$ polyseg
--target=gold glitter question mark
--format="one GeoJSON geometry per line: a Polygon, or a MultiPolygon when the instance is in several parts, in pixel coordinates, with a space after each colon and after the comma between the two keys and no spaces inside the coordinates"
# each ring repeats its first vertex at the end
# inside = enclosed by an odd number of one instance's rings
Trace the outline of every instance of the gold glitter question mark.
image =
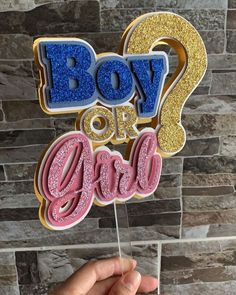
{"type": "Polygon", "coordinates": [[[184,146],[186,139],[186,133],[181,123],[181,115],[183,106],[190,95],[201,81],[205,73],[207,65],[207,56],[205,47],[201,37],[195,28],[186,20],[182,17],[173,13],[165,12],[155,12],[146,14],[138,18],[133,22],[129,26],[124,33],[121,40],[121,54],[148,54],[156,45],[165,44],[175,49],[178,59],[178,65],[176,71],[167,82],[164,87],[158,111],[158,116],[152,119],[152,127],[156,128],[159,147],[159,151],[163,157],[168,157],[180,151],[184,146]]]}

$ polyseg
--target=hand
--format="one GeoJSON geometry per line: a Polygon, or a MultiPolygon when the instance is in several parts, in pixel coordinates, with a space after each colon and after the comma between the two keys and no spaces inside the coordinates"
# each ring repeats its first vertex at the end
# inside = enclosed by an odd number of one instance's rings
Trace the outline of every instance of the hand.
{"type": "Polygon", "coordinates": [[[141,276],[138,272],[134,270],[137,264],[135,260],[125,258],[121,260],[118,256],[113,258],[94,261],[92,261],[86,264],[80,269],[77,271],[55,290],[50,295],[133,295],[137,292],[146,293],[150,292],[156,289],[158,284],[157,280],[150,276],[141,276]]]}

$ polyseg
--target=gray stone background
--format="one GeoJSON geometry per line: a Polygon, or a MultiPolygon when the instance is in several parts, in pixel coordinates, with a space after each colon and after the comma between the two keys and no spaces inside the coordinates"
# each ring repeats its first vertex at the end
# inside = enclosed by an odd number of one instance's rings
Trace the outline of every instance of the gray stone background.
{"type": "MultiPolygon", "coordinates": [[[[159,276],[161,284],[158,293],[180,295],[197,294],[236,294],[236,195],[235,191],[236,179],[236,6],[236,0],[92,0],[86,1],[28,0],[0,0],[0,295],[47,294],[47,290],[56,283],[62,281],[78,267],[91,258],[108,256],[117,252],[113,207],[94,207],[83,223],[65,232],[50,232],[41,226],[37,214],[39,204],[33,193],[33,176],[36,163],[46,144],[60,134],[73,129],[74,116],[49,116],[43,113],[39,106],[36,93],[37,72],[33,64],[32,41],[39,36],[75,36],[87,40],[97,52],[116,51],[121,33],[132,20],[143,13],[161,10],[173,11],[188,19],[199,31],[206,45],[209,61],[206,75],[185,106],[182,117],[187,133],[187,144],[183,151],[173,158],[165,160],[160,184],[156,192],[144,202],[133,201],[126,206],[128,211],[133,254],[139,260],[139,271],[159,276]]],[[[121,237],[125,242],[127,230],[121,228],[121,237]]],[[[174,69],[174,59],[171,55],[171,68],[174,69]]],[[[123,207],[118,213],[122,215],[123,207]]]]}

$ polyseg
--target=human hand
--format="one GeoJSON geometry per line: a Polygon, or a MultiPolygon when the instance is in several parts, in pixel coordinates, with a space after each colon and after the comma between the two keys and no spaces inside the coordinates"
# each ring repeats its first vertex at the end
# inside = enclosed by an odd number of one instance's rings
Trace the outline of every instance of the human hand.
{"type": "Polygon", "coordinates": [[[150,276],[141,276],[138,272],[134,270],[137,264],[135,260],[123,258],[122,260],[118,257],[114,257],[114,258],[92,261],[86,264],[65,281],[65,282],[54,290],[50,295],[134,295],[136,292],[145,293],[151,292],[157,288],[158,283],[156,279],[150,276]]]}

